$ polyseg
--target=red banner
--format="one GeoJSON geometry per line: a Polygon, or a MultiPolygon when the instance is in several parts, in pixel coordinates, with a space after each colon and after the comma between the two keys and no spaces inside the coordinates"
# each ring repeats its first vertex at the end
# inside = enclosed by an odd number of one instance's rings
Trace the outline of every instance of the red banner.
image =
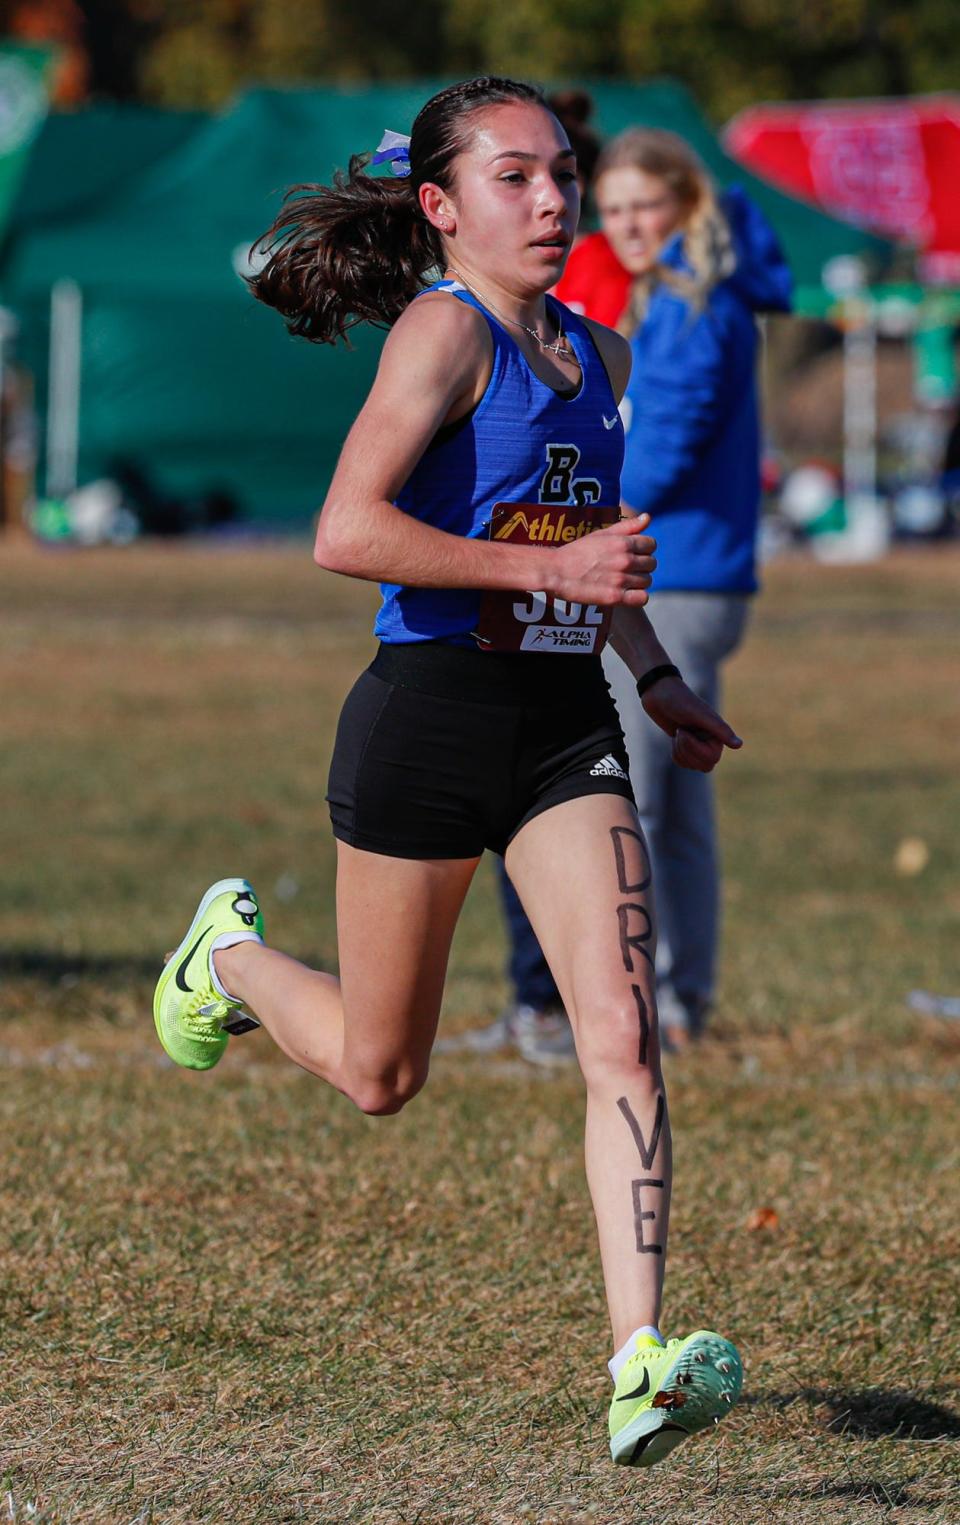
{"type": "Polygon", "coordinates": [[[787,191],[817,204],[825,210],[888,237],[909,241],[922,251],[921,273],[927,280],[960,284],[960,95],[910,99],[770,105],[747,108],[735,117],[724,133],[727,149],[750,169],[787,191]]]}

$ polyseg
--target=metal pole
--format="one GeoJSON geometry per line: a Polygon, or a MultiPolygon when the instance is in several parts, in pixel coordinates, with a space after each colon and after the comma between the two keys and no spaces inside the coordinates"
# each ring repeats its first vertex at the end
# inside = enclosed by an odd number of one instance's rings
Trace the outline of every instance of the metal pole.
{"type": "Polygon", "coordinates": [[[79,285],[71,279],[61,279],[51,289],[50,338],[47,425],[46,495],[52,498],[61,497],[75,490],[77,483],[81,376],[82,294],[79,285]]]}
{"type": "Polygon", "coordinates": [[[8,412],[6,396],[7,374],[7,325],[4,323],[0,332],[0,530],[9,528],[11,522],[8,517],[9,506],[7,499],[7,458],[8,412]]]}
{"type": "Polygon", "coordinates": [[[875,502],[877,489],[876,410],[876,328],[870,298],[858,296],[849,297],[845,304],[844,363],[844,495],[848,510],[859,501],[875,502]]]}

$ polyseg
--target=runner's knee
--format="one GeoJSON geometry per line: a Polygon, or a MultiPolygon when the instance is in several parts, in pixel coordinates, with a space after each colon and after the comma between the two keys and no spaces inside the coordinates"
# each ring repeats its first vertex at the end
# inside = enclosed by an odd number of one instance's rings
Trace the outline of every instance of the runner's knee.
{"type": "Polygon", "coordinates": [[[380,1074],[359,1076],[348,1082],[347,1093],[361,1111],[369,1115],[381,1116],[397,1114],[423,1087],[427,1078],[427,1066],[405,1064],[392,1067],[380,1074]]]}
{"type": "Polygon", "coordinates": [[[599,1085],[627,1071],[634,1078],[639,1068],[646,1071],[654,1084],[658,1083],[660,1060],[656,1007],[654,997],[644,998],[634,986],[624,998],[617,997],[601,1000],[579,1015],[578,1054],[586,1083],[599,1085]]]}

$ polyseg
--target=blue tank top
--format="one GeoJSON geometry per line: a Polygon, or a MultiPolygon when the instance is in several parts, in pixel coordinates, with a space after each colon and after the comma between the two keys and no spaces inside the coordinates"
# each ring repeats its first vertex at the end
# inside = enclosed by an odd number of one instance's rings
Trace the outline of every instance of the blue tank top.
{"type": "MultiPolygon", "coordinates": [[[[457,280],[443,279],[427,289],[447,291],[485,315],[493,342],[492,372],[485,393],[471,414],[436,435],[395,501],[397,507],[435,528],[464,537],[487,538],[492,508],[498,502],[619,505],[624,432],[606,369],[585,324],[567,308],[550,297],[582,370],[579,391],[564,398],[535,375],[513,338],[457,280]]],[[[397,644],[439,640],[473,647],[481,593],[463,589],[429,589],[382,583],[382,605],[375,622],[375,633],[384,643],[397,644]]]]}

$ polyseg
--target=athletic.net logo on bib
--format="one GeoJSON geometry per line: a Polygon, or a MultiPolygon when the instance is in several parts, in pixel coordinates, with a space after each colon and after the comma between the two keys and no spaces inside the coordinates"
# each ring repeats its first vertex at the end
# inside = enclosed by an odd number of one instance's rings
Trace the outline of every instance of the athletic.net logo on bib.
{"type": "MultiPolygon", "coordinates": [[[[497,503],[492,510],[489,532],[491,540],[534,545],[547,549],[560,547],[619,520],[620,508],[599,504],[600,484],[595,478],[574,476],[581,457],[577,445],[553,442],[546,447],[547,462],[536,503],[497,503]]],[[[498,590],[484,592],[476,637],[484,650],[596,653],[605,645],[613,610],[566,600],[539,590],[515,594],[498,590]]]]}

